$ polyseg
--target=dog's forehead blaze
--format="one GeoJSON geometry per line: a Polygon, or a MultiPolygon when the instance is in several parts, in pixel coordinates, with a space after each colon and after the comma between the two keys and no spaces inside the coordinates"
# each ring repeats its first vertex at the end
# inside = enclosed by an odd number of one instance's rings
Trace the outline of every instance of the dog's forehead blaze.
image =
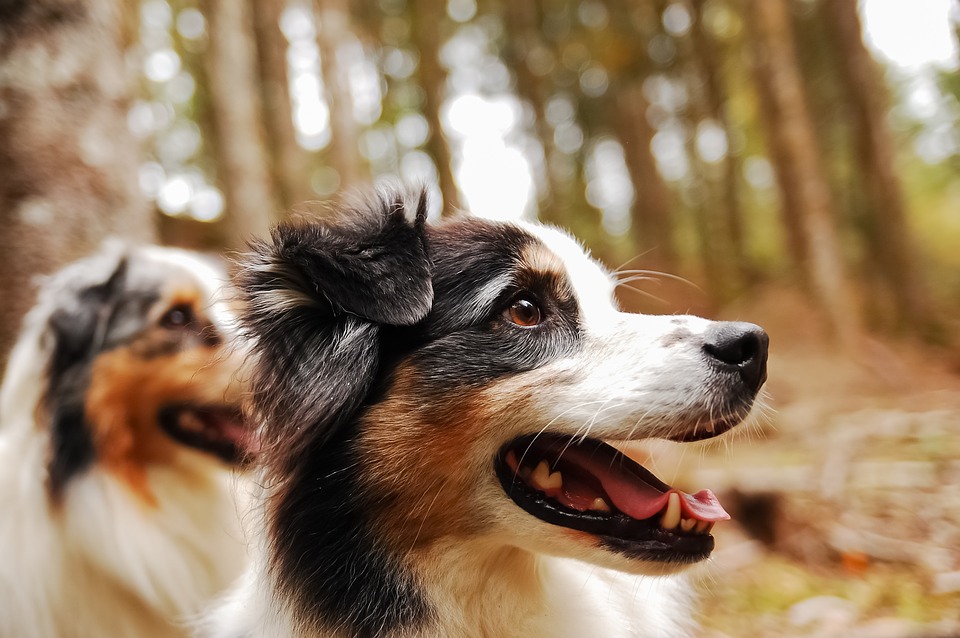
{"type": "Polygon", "coordinates": [[[583,246],[563,231],[547,226],[520,222],[523,229],[538,240],[531,243],[523,253],[522,263],[531,265],[542,272],[560,275],[569,285],[578,303],[581,313],[595,315],[616,310],[613,281],[609,273],[584,250],[583,246]]]}

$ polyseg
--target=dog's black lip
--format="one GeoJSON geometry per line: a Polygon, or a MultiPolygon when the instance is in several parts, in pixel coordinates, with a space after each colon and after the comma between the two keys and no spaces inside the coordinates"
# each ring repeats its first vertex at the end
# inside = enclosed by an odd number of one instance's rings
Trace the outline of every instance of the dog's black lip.
{"type": "Polygon", "coordinates": [[[210,454],[231,465],[244,465],[251,460],[251,451],[240,445],[207,429],[199,432],[182,428],[179,423],[180,416],[185,412],[192,412],[201,417],[214,412],[225,414],[239,421],[245,420],[242,411],[238,406],[195,404],[183,402],[164,406],[159,411],[157,417],[161,429],[169,436],[181,444],[210,454]]]}
{"type": "MultiPolygon", "coordinates": [[[[687,534],[664,530],[658,523],[659,513],[647,519],[637,520],[617,511],[607,514],[590,511],[581,512],[564,506],[528,485],[510,467],[506,460],[507,453],[512,449],[523,449],[536,435],[528,435],[512,440],[501,447],[494,460],[494,469],[503,490],[521,509],[544,522],[594,535],[609,549],[632,558],[656,562],[679,563],[695,563],[708,558],[714,547],[714,537],[709,534],[687,534]]],[[[657,479],[647,470],[601,440],[576,438],[577,444],[611,447],[632,471],[649,483],[652,477],[665,491],[671,488],[657,479]]],[[[571,436],[561,443],[572,442],[571,436]]]]}
{"type": "Polygon", "coordinates": [[[743,419],[735,418],[728,418],[711,422],[711,429],[708,430],[705,426],[694,428],[693,432],[687,432],[677,436],[665,437],[668,440],[676,442],[685,443],[695,442],[707,440],[721,436],[741,423],[743,419]]]}

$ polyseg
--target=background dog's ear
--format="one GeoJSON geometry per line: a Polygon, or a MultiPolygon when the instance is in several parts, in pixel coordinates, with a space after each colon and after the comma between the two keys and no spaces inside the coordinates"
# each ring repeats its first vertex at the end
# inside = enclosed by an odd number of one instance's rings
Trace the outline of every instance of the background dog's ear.
{"type": "Polygon", "coordinates": [[[48,382],[43,403],[50,420],[51,451],[48,466],[48,488],[55,499],[60,497],[70,479],[81,472],[93,462],[95,453],[92,436],[85,418],[85,393],[92,361],[103,346],[111,318],[124,289],[128,268],[128,259],[125,253],[112,252],[83,260],[59,273],[43,293],[48,296],[56,295],[56,305],[50,313],[45,335],[49,342],[48,382]]]}
{"type": "Polygon", "coordinates": [[[243,324],[252,340],[256,359],[252,376],[254,407],[264,422],[262,441],[265,463],[281,475],[318,444],[322,445],[364,400],[379,367],[379,334],[382,326],[412,325],[426,316],[432,305],[433,293],[425,234],[426,194],[421,192],[411,214],[402,194],[381,195],[364,206],[347,210],[333,220],[281,225],[273,232],[272,243],[255,242],[242,264],[237,281],[246,305],[243,324]]]}

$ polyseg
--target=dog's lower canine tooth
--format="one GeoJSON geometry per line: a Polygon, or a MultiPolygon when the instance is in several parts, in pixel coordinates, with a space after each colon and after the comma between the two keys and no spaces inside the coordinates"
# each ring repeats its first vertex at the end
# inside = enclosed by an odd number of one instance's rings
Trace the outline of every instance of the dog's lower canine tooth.
{"type": "Polygon", "coordinates": [[[561,473],[559,471],[549,474],[548,479],[544,487],[548,489],[558,489],[562,487],[563,482],[561,473]]]}
{"type": "Polygon", "coordinates": [[[682,518],[680,524],[681,529],[684,531],[690,531],[694,528],[697,523],[696,519],[688,518],[682,518]]]}
{"type": "Polygon", "coordinates": [[[612,510],[606,501],[603,498],[597,497],[593,502],[590,509],[594,511],[609,512],[612,510]]]}
{"type": "Polygon", "coordinates": [[[681,510],[679,496],[676,492],[671,492],[669,496],[668,505],[661,519],[661,526],[665,529],[675,529],[680,522],[681,518],[681,510]]]}
{"type": "Polygon", "coordinates": [[[706,531],[711,524],[707,521],[702,520],[697,523],[696,528],[696,532],[700,533],[706,531]]]}
{"type": "Polygon", "coordinates": [[[550,472],[548,464],[545,460],[541,460],[533,471],[530,476],[530,481],[538,488],[542,490],[559,489],[562,485],[562,476],[560,472],[550,472]]]}
{"type": "Polygon", "coordinates": [[[547,484],[549,480],[549,469],[545,460],[541,460],[532,472],[530,476],[530,480],[533,484],[535,486],[541,489],[547,489],[547,484]]]}

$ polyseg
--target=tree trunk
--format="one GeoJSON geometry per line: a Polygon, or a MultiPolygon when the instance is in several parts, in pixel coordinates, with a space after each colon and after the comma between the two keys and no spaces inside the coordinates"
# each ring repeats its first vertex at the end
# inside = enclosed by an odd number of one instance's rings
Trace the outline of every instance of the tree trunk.
{"type": "Polygon", "coordinates": [[[614,97],[615,120],[623,144],[625,160],[635,192],[635,199],[631,219],[631,233],[635,248],[653,268],[672,273],[677,271],[678,263],[672,234],[671,215],[672,209],[670,192],[658,168],[652,149],[652,143],[655,132],[647,117],[649,105],[642,91],[642,84],[637,81],[621,89],[614,97]]]}
{"type": "Polygon", "coordinates": [[[842,344],[852,345],[859,330],[859,310],[846,274],[836,223],[833,200],[827,180],[823,174],[818,141],[808,108],[797,63],[786,0],[746,0],[745,17],[750,33],[755,82],[760,100],[760,108],[783,201],[784,213],[794,259],[800,259],[819,303],[829,319],[832,330],[842,344]]]}
{"type": "Polygon", "coordinates": [[[856,3],[849,0],[824,0],[823,7],[827,23],[832,27],[839,55],[838,60],[845,82],[852,111],[857,145],[856,159],[874,216],[870,248],[870,255],[882,273],[889,293],[889,308],[901,328],[931,328],[930,304],[916,266],[916,253],[912,244],[901,182],[896,167],[894,147],[886,119],[887,96],[877,65],[862,41],[862,29],[856,3]]]}
{"type": "Polygon", "coordinates": [[[297,142],[295,129],[293,123],[286,54],[288,50],[288,44],[280,28],[280,21],[287,0],[249,0],[253,9],[257,49],[264,110],[264,124],[267,132],[271,158],[272,180],[276,187],[281,205],[286,210],[312,198],[307,155],[297,142]]]}
{"type": "Polygon", "coordinates": [[[727,91],[723,77],[721,52],[703,21],[705,0],[691,0],[691,10],[695,20],[691,30],[693,58],[697,74],[701,80],[708,114],[725,132],[728,142],[727,153],[721,161],[721,174],[720,184],[723,219],[721,224],[729,249],[737,282],[732,282],[735,288],[746,284],[753,278],[744,243],[743,230],[743,214],[739,192],[741,166],[731,142],[731,127],[727,111],[727,91]]]}
{"type": "Polygon", "coordinates": [[[252,19],[249,4],[238,0],[204,0],[201,5],[209,23],[209,45],[205,58],[210,102],[215,130],[215,152],[219,182],[225,193],[229,243],[232,248],[243,248],[250,237],[266,235],[272,223],[276,206],[273,196],[261,121],[261,107],[256,76],[257,61],[252,31],[252,19]]]}
{"type": "Polygon", "coordinates": [[[130,89],[119,38],[122,30],[120,4],[107,0],[31,0],[27,2],[5,2],[0,9],[0,251],[5,262],[0,284],[0,361],[5,360],[25,311],[35,302],[36,275],[47,274],[94,249],[109,235],[140,241],[154,239],[152,212],[138,189],[139,148],[125,125],[130,89]]]}
{"type": "Polygon", "coordinates": [[[416,4],[416,11],[412,17],[413,27],[412,39],[419,51],[418,80],[425,96],[423,114],[430,126],[430,136],[425,146],[435,162],[438,173],[440,189],[444,200],[442,209],[444,214],[451,214],[461,207],[460,198],[453,172],[452,155],[448,141],[443,131],[440,114],[445,96],[446,74],[440,62],[441,34],[441,26],[444,21],[446,2],[442,0],[423,0],[416,4]]]}
{"type": "Polygon", "coordinates": [[[315,0],[316,13],[319,19],[318,38],[321,55],[321,66],[325,89],[325,99],[330,110],[331,142],[330,148],[333,166],[339,174],[342,187],[354,187],[367,178],[359,152],[358,128],[354,115],[349,83],[344,70],[337,60],[337,52],[350,26],[349,6],[345,0],[315,0]]]}
{"type": "Polygon", "coordinates": [[[534,116],[533,131],[541,145],[544,154],[543,183],[538,194],[538,217],[546,222],[569,228],[570,221],[564,213],[568,212],[561,201],[563,188],[550,163],[557,151],[553,139],[553,132],[546,118],[546,104],[549,97],[549,88],[545,79],[534,74],[527,63],[527,56],[537,48],[545,46],[540,35],[542,19],[539,4],[534,2],[517,2],[508,0],[501,5],[508,36],[505,43],[504,58],[515,77],[517,96],[531,106],[534,116]]]}

